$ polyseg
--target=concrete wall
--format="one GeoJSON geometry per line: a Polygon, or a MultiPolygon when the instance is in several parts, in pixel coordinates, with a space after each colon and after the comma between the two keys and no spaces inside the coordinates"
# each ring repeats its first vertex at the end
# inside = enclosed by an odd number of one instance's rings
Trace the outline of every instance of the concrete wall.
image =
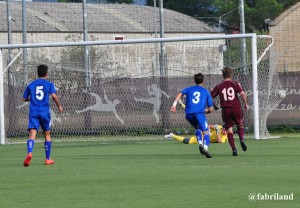
{"type": "MultiPolygon", "coordinates": [[[[139,77],[160,76],[160,70],[159,58],[160,50],[160,43],[151,43],[145,44],[115,45],[111,45],[93,46],[90,51],[90,67],[95,76],[103,78],[115,76],[120,77],[139,77]]],[[[219,46],[224,44],[224,40],[216,40],[212,41],[178,42],[165,43],[165,47],[166,55],[165,54],[167,76],[177,76],[197,73],[201,72],[205,74],[219,74],[220,70],[223,66],[223,53],[219,51],[219,46]]],[[[48,48],[34,48],[28,50],[28,66],[31,68],[40,63],[46,63],[58,69],[70,69],[76,71],[85,71],[83,64],[82,51],[76,51],[76,47],[50,47],[48,48]]],[[[32,33],[28,35],[28,43],[48,42],[82,41],[81,34],[63,33],[55,33],[48,35],[37,33],[32,33]]],[[[114,40],[115,34],[106,34],[90,34],[89,40],[114,40]]],[[[22,69],[22,55],[19,59],[13,66],[14,70],[21,73],[22,69]]],[[[118,34],[126,39],[136,39],[139,34],[118,34]]],[[[21,43],[21,34],[14,35],[13,43],[21,43]]],[[[165,37],[172,37],[187,36],[186,34],[166,34],[165,37]]],[[[7,50],[3,50],[5,60],[7,57],[7,50]]],[[[153,34],[148,34],[149,38],[153,38],[153,34]]],[[[18,50],[14,50],[14,55],[18,54],[18,50]]],[[[195,36],[200,34],[189,34],[189,36],[195,36]]]]}

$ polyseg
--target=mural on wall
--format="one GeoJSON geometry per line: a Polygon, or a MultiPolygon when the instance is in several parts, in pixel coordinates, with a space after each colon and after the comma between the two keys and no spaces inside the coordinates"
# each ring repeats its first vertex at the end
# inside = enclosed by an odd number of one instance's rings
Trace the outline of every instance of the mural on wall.
{"type": "MultiPolygon", "coordinates": [[[[68,119],[69,115],[68,113],[64,113],[60,114],[60,116],[56,114],[54,110],[53,111],[51,107],[50,109],[50,113],[51,117],[50,124],[51,127],[55,126],[55,123],[62,123],[63,118],[64,119],[68,119]]],[[[18,109],[22,108],[29,105],[29,102],[24,102],[24,103],[16,107],[18,109]]]]}
{"type": "Polygon", "coordinates": [[[153,84],[148,86],[147,85],[148,94],[152,96],[149,98],[138,98],[134,97],[134,100],[137,102],[145,102],[153,105],[153,116],[155,117],[156,121],[156,123],[159,123],[159,117],[158,112],[160,108],[161,104],[161,101],[162,95],[166,96],[169,100],[170,96],[165,92],[159,88],[158,88],[157,84],[153,84]]]}
{"type": "Polygon", "coordinates": [[[103,103],[102,99],[98,94],[90,92],[85,91],[83,92],[87,93],[92,96],[95,97],[96,101],[96,103],[81,110],[76,110],[76,112],[77,114],[82,113],[88,111],[108,112],[113,112],[113,113],[118,120],[123,124],[125,123],[124,120],[121,119],[116,110],[116,106],[121,103],[120,102],[118,99],[112,100],[114,101],[109,100],[106,94],[106,92],[104,89],[104,99],[106,103],[103,103]]]}

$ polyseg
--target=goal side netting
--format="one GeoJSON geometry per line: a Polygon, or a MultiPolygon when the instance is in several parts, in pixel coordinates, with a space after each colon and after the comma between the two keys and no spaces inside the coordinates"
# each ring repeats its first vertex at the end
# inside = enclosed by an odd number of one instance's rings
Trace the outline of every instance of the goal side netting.
{"type": "MultiPolygon", "coordinates": [[[[180,132],[184,134],[193,134],[193,130],[185,120],[184,109],[178,108],[178,113],[171,113],[170,108],[178,91],[187,86],[193,85],[193,74],[201,72],[205,75],[205,87],[210,90],[222,80],[221,70],[225,65],[234,69],[234,79],[239,81],[247,93],[251,109],[245,113],[245,129],[247,134],[253,137],[255,129],[255,121],[253,93],[253,63],[257,63],[257,78],[259,129],[259,138],[266,138],[270,136],[267,129],[267,120],[268,116],[280,102],[282,89],[276,71],[276,57],[272,49],[272,38],[268,36],[256,37],[257,57],[253,57],[251,37],[242,38],[239,36],[226,38],[224,34],[224,38],[196,39],[172,39],[172,41],[160,41],[135,40],[131,42],[116,41],[65,43],[59,46],[49,43],[24,47],[6,48],[2,45],[2,72],[3,98],[2,109],[1,132],[2,138],[0,143],[26,142],[28,134],[27,129],[29,104],[21,101],[26,84],[37,78],[36,67],[40,64],[46,64],[50,67],[48,77],[56,86],[58,95],[64,108],[64,113],[59,113],[53,101],[51,101],[51,118],[52,136],[53,140],[70,141],[95,141],[103,139],[134,137],[156,138],[169,132],[180,132]],[[242,41],[246,42],[246,48],[242,48],[242,41]],[[246,58],[242,63],[241,52],[246,58]]],[[[221,111],[215,111],[207,117],[210,124],[222,124],[221,111]]],[[[43,139],[40,131],[38,139],[43,139]]]]}

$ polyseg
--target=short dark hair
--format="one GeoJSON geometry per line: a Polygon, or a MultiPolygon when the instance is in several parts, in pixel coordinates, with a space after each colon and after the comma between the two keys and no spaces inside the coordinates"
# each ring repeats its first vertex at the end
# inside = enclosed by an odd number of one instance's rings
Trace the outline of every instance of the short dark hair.
{"type": "Polygon", "coordinates": [[[222,71],[223,77],[224,78],[231,78],[232,76],[233,70],[229,67],[224,67],[222,71]]]}
{"type": "Polygon", "coordinates": [[[204,75],[201,73],[196,74],[194,76],[194,80],[196,84],[202,84],[204,80],[204,75]]]}
{"type": "Polygon", "coordinates": [[[48,71],[48,66],[44,64],[42,64],[38,66],[37,69],[38,77],[45,77],[47,75],[48,71]]]}

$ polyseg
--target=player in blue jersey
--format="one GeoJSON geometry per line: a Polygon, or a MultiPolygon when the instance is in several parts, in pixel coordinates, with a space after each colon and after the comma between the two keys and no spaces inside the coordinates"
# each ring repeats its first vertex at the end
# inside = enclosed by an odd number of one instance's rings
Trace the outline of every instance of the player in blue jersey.
{"type": "Polygon", "coordinates": [[[54,84],[46,80],[48,72],[48,65],[38,65],[37,70],[38,76],[39,78],[29,84],[26,88],[23,95],[23,101],[30,102],[29,113],[29,120],[28,125],[29,137],[27,141],[27,149],[28,153],[23,163],[24,167],[28,167],[32,158],[32,153],[34,146],[34,141],[36,137],[37,131],[40,126],[44,133],[45,142],[44,144],[46,157],[45,161],[45,165],[50,165],[54,164],[54,160],[50,159],[51,149],[51,138],[50,133],[51,129],[50,125],[50,108],[49,97],[51,96],[56,104],[60,112],[64,111],[56,94],[56,90],[54,84]]]}
{"type": "Polygon", "coordinates": [[[199,146],[200,153],[205,155],[207,159],[212,157],[208,151],[208,147],[210,143],[210,139],[209,126],[205,114],[211,113],[213,109],[213,103],[212,98],[208,90],[202,86],[204,82],[204,77],[202,73],[194,74],[194,79],[196,86],[187,87],[179,92],[175,99],[175,100],[171,109],[172,112],[176,112],[176,106],[181,97],[184,95],[186,96],[185,112],[187,121],[196,129],[196,136],[199,146]],[[203,137],[202,135],[203,132],[203,137]]]}

